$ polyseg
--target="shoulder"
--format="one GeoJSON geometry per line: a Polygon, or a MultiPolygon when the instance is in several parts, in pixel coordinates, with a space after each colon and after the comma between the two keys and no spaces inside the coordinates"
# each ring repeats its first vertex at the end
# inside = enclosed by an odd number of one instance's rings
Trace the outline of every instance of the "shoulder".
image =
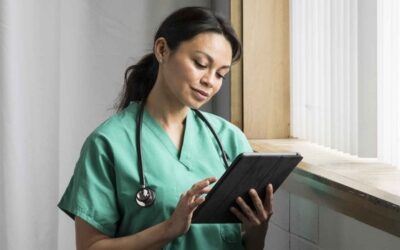
{"type": "MultiPolygon", "coordinates": [[[[223,118],[213,114],[206,112],[201,112],[209,122],[212,127],[215,131],[220,139],[222,144],[224,145],[224,148],[230,159],[235,159],[240,153],[247,152],[251,152],[253,151],[244,133],[235,125],[223,118]]],[[[200,119],[200,117],[196,117],[196,119],[200,119]]]]}
{"type": "Polygon", "coordinates": [[[112,115],[107,119],[101,123],[98,127],[93,130],[86,139],[84,146],[88,145],[111,146],[112,148],[112,144],[119,143],[132,140],[130,137],[134,136],[134,132],[136,127],[136,120],[137,104],[133,103],[127,107],[123,110],[112,115]]]}
{"type": "MultiPolygon", "coordinates": [[[[221,117],[211,113],[202,111],[201,112],[210,123],[217,134],[226,133],[239,136],[244,136],[242,130],[238,128],[238,127],[227,120],[221,117]]],[[[196,119],[200,119],[199,117],[196,119]]]]}
{"type": "MultiPolygon", "coordinates": [[[[209,122],[217,134],[221,137],[223,141],[227,142],[229,144],[242,145],[246,145],[244,150],[250,150],[250,147],[247,139],[245,135],[240,128],[223,118],[214,114],[213,114],[206,112],[201,111],[201,112],[209,122]]],[[[200,120],[200,117],[195,118],[200,120]]]]}

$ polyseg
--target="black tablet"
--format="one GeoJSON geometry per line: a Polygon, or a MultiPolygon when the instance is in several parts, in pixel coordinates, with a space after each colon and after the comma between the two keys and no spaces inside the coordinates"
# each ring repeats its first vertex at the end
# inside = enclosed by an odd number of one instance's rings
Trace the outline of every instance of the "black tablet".
{"type": "Polygon", "coordinates": [[[206,200],[196,209],[193,215],[192,223],[240,223],[236,216],[228,209],[232,206],[237,206],[235,200],[240,195],[250,206],[254,206],[248,193],[251,188],[254,188],[263,200],[266,193],[266,186],[269,182],[274,186],[274,193],[302,159],[301,155],[297,153],[286,152],[284,153],[244,153],[239,155],[206,196],[206,200]]]}

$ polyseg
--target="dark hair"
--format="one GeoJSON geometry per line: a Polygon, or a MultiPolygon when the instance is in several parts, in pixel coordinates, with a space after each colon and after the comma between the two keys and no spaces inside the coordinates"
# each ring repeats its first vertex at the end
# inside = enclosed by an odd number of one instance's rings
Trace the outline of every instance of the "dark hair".
{"type": "MultiPolygon", "coordinates": [[[[223,35],[230,43],[232,50],[232,61],[234,62],[240,59],[242,52],[241,44],[235,32],[229,23],[221,16],[214,13],[209,9],[202,7],[185,7],[174,12],[163,21],[155,35],[154,42],[161,37],[165,38],[168,46],[172,51],[178,48],[182,41],[186,41],[203,32],[214,32],[223,35]]],[[[127,68],[125,72],[125,83],[118,101],[116,105],[117,111],[120,111],[129,105],[130,101],[142,101],[148,96],[155,83],[158,71],[158,62],[154,54],[155,53],[151,53],[144,56],[138,63],[127,68]]]]}

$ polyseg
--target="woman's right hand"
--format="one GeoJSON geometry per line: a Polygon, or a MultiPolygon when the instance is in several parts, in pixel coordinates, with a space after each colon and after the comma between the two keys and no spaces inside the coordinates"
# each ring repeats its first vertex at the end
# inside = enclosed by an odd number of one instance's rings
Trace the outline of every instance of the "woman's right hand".
{"type": "Polygon", "coordinates": [[[137,233],[127,236],[114,238],[102,233],[84,220],[76,216],[75,220],[76,230],[76,239],[77,249],[130,249],[132,245],[137,249],[160,249],[170,241],[185,233],[189,230],[194,210],[205,200],[201,195],[209,192],[211,188],[210,185],[216,181],[216,177],[210,177],[199,182],[193,185],[191,189],[182,194],[175,210],[170,218],[162,222],[137,233]]]}
{"type": "Polygon", "coordinates": [[[214,177],[209,177],[193,185],[190,190],[187,191],[182,194],[176,208],[171,217],[168,221],[169,226],[169,230],[172,235],[172,238],[176,238],[185,233],[189,230],[191,223],[193,213],[198,206],[206,200],[202,195],[208,193],[211,189],[210,185],[218,180],[214,177]]]}

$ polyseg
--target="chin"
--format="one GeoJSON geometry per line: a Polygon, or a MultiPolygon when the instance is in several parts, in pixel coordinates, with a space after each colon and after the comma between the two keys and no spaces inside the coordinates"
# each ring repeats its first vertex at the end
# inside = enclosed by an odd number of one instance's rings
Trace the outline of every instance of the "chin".
{"type": "Polygon", "coordinates": [[[185,105],[192,109],[197,109],[202,108],[200,107],[204,105],[202,104],[188,104],[190,105],[185,105]]]}
{"type": "Polygon", "coordinates": [[[207,103],[208,103],[209,100],[202,102],[197,101],[195,100],[191,100],[193,101],[189,101],[187,104],[189,105],[186,105],[190,108],[195,109],[199,109],[204,105],[207,103]]]}

